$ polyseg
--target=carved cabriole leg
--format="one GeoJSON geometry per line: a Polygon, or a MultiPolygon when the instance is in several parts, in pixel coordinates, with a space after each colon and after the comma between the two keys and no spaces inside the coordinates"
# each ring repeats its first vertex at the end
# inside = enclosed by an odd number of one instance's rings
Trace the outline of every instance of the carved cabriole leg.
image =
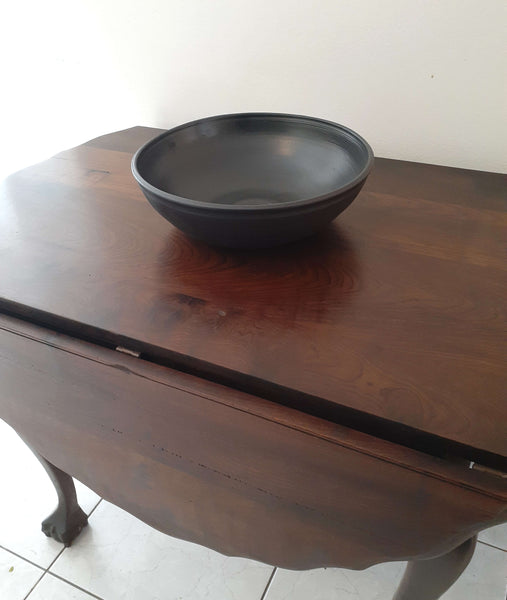
{"type": "Polygon", "coordinates": [[[473,555],[477,539],[476,536],[469,539],[459,546],[446,554],[432,559],[408,562],[404,575],[393,600],[436,600],[444,594],[459,577],[469,563],[473,555]]]}
{"type": "Polygon", "coordinates": [[[56,490],[58,498],[58,505],[54,512],[42,522],[42,531],[49,537],[51,537],[69,547],[72,542],[79,534],[88,521],[87,516],[78,504],[73,478],[56,467],[32,449],[32,450],[47,472],[56,490]]]}

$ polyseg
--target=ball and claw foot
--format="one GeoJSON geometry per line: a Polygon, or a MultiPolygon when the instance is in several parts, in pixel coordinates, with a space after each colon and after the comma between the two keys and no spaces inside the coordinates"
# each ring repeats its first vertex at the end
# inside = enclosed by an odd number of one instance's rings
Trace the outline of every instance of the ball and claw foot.
{"type": "Polygon", "coordinates": [[[45,535],[54,539],[59,542],[64,544],[65,547],[69,547],[74,539],[78,536],[82,529],[88,524],[88,517],[80,507],[76,511],[69,515],[67,515],[60,510],[59,506],[55,511],[42,522],[42,531],[45,535]]]}
{"type": "Polygon", "coordinates": [[[52,538],[68,547],[79,534],[88,521],[87,515],[81,508],[78,503],[74,483],[72,477],[52,464],[32,448],[31,449],[48,474],[56,490],[58,499],[58,505],[54,512],[42,522],[42,532],[47,536],[52,538]]]}

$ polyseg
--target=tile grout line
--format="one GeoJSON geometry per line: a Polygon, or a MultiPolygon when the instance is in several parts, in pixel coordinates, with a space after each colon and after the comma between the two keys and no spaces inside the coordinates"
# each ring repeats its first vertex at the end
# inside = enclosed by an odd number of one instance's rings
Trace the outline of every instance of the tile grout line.
{"type": "Polygon", "coordinates": [[[49,574],[49,575],[58,579],[79,590],[93,598],[97,600],[103,600],[103,598],[98,596],[86,589],[81,587],[74,583],[56,574],[49,571],[48,571],[43,575],[49,574]]]}
{"type": "Polygon", "coordinates": [[[56,557],[52,560],[50,564],[44,571],[40,577],[25,596],[24,596],[23,600],[27,600],[27,599],[31,594],[44,577],[47,573],[49,569],[65,550],[65,546],[63,549],[59,551],[56,557]]]}
{"type": "Polygon", "coordinates": [[[261,597],[260,600],[265,600],[270,587],[278,567],[274,567],[261,597]]]}
{"type": "Polygon", "coordinates": [[[35,583],[26,596],[24,596],[23,600],[25,600],[29,597],[32,592],[40,582],[46,574],[46,572],[45,570],[35,583]]]}
{"type": "MultiPolygon", "coordinates": [[[[84,592],[88,594],[92,597],[98,600],[103,600],[103,599],[80,587],[76,585],[71,582],[66,580],[61,577],[50,572],[49,570],[68,547],[64,546],[58,553],[54,559],[51,562],[48,567],[44,569],[42,574],[23,599],[23,600],[27,600],[31,594],[39,584],[41,581],[48,573],[53,576],[84,592]]],[[[102,497],[99,500],[87,516],[87,520],[98,507],[102,501],[102,497]]],[[[28,560],[18,554],[11,552],[23,560],[28,560]]],[[[42,569],[40,566],[28,561],[35,566],[42,569]]]]}
{"type": "Polygon", "coordinates": [[[34,562],[29,559],[28,559],[14,551],[11,550],[1,545],[0,544],[0,549],[1,549],[13,555],[34,566],[43,571],[45,571],[45,568],[34,562]]]}
{"type": "Polygon", "coordinates": [[[87,518],[91,517],[91,516],[95,511],[98,507],[101,502],[102,502],[103,498],[99,498],[98,502],[96,504],[92,509],[88,515],[87,514],[87,518]]]}
{"type": "Polygon", "coordinates": [[[507,549],[502,548],[489,543],[484,541],[478,540],[478,543],[482,544],[495,549],[503,552],[507,552],[507,549]]]}

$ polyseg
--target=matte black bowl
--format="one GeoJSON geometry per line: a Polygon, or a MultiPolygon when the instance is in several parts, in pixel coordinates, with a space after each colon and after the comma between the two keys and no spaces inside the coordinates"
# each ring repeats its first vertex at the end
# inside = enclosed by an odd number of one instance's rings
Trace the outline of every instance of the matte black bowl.
{"type": "Polygon", "coordinates": [[[350,129],[332,122],[303,116],[262,113],[247,113],[212,117],[185,124],[163,133],[140,148],[132,159],[132,172],[149,202],[163,216],[186,234],[214,245],[234,247],[267,247],[282,244],[311,235],[323,227],[349,206],[361,189],[373,165],[373,153],[366,141],[350,129]]]}

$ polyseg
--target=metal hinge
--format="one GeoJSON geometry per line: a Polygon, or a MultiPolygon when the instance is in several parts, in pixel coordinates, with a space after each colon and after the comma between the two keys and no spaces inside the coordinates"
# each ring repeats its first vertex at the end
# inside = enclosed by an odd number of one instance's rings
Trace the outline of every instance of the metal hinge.
{"type": "Polygon", "coordinates": [[[127,348],[122,346],[118,346],[114,349],[117,351],[134,357],[139,358],[139,357],[141,353],[127,348]]]}
{"type": "Polygon", "coordinates": [[[506,472],[495,469],[478,464],[472,461],[469,465],[469,469],[476,471],[487,473],[494,476],[503,478],[507,478],[507,474],[506,472]]]}

